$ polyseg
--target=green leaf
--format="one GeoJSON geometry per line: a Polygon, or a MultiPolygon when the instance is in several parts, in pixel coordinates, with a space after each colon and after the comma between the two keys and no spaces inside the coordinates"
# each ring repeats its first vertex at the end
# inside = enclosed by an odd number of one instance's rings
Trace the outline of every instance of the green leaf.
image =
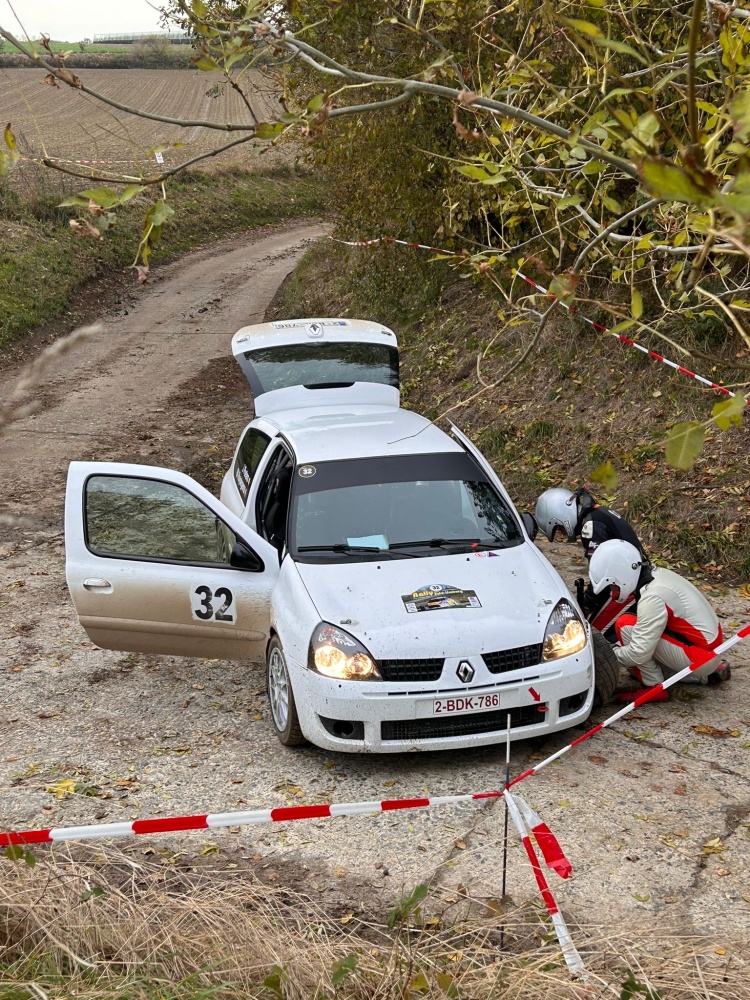
{"type": "Polygon", "coordinates": [[[15,136],[11,130],[11,125],[9,122],[4,129],[4,140],[7,147],[13,152],[15,152],[17,147],[15,136]]]}
{"type": "Polygon", "coordinates": [[[576,285],[570,275],[564,274],[560,275],[555,275],[550,284],[549,293],[567,305],[571,303],[575,295],[576,285]]]}
{"type": "Polygon", "coordinates": [[[426,976],[423,972],[419,972],[416,976],[413,977],[409,985],[409,990],[419,993],[426,993],[429,989],[429,983],[426,976]]]}
{"type": "Polygon", "coordinates": [[[207,18],[208,9],[204,0],[192,0],[191,7],[193,13],[195,17],[202,20],[207,18]]]}
{"type": "Polygon", "coordinates": [[[654,196],[665,200],[693,204],[701,204],[711,200],[712,192],[700,184],[682,167],[670,162],[649,158],[642,161],[640,165],[641,180],[645,188],[654,196]]]}
{"type": "Polygon", "coordinates": [[[477,165],[470,164],[466,164],[457,168],[456,167],[457,172],[474,180],[484,181],[491,176],[487,170],[477,165]]]}
{"type": "Polygon", "coordinates": [[[675,424],[668,432],[665,453],[667,464],[673,468],[684,470],[690,469],[703,448],[705,437],[705,429],[699,421],[689,421],[675,424]]]}
{"type": "Polygon", "coordinates": [[[218,63],[212,58],[205,56],[193,60],[193,64],[199,71],[214,71],[220,68],[218,63]]]}
{"type": "Polygon", "coordinates": [[[260,122],[255,129],[255,137],[262,140],[270,140],[275,138],[284,131],[284,125],[280,123],[276,123],[260,122]]]}
{"type": "Polygon", "coordinates": [[[106,187],[97,187],[99,188],[90,189],[80,192],[80,197],[86,199],[86,205],[90,199],[105,209],[111,208],[119,202],[119,197],[113,189],[106,187]]]}
{"type": "Polygon", "coordinates": [[[746,403],[745,397],[742,394],[738,394],[725,400],[717,402],[714,406],[712,412],[712,417],[715,424],[723,431],[728,430],[731,425],[742,426],[742,418],[746,403]]]}
{"type": "Polygon", "coordinates": [[[337,986],[357,968],[357,957],[353,953],[334,963],[331,979],[334,986],[337,986]]]}
{"type": "Polygon", "coordinates": [[[143,186],[139,185],[128,185],[119,196],[118,200],[119,204],[124,204],[147,189],[143,186]]]}
{"type": "Polygon", "coordinates": [[[274,965],[269,975],[263,980],[263,986],[271,991],[281,1000],[283,995],[281,984],[284,976],[284,970],[279,965],[274,965]]]}
{"type": "Polygon", "coordinates": [[[18,861],[22,859],[24,855],[24,851],[22,845],[11,845],[6,848],[4,855],[5,857],[12,861],[18,861]]]}
{"type": "Polygon", "coordinates": [[[563,17],[561,19],[566,25],[579,33],[595,39],[604,38],[603,33],[600,28],[591,22],[563,17]]]}
{"type": "Polygon", "coordinates": [[[661,126],[659,121],[654,113],[649,111],[639,117],[638,121],[632,131],[632,135],[639,140],[646,146],[651,146],[655,137],[659,131],[661,126]]]}
{"type": "Polygon", "coordinates": [[[87,207],[90,200],[79,195],[73,195],[63,200],[57,207],[87,207]]]}
{"type": "Polygon", "coordinates": [[[146,224],[156,227],[160,227],[171,217],[175,214],[174,209],[170,206],[162,199],[153,204],[149,210],[146,217],[146,224]]]}
{"type": "Polygon", "coordinates": [[[740,142],[745,142],[750,140],[750,90],[742,90],[735,97],[730,106],[730,114],[731,118],[734,123],[734,138],[740,142]]]}
{"type": "Polygon", "coordinates": [[[438,973],[435,978],[435,980],[439,988],[451,998],[455,998],[459,996],[458,988],[457,987],[452,976],[448,973],[438,973]]]}
{"type": "Polygon", "coordinates": [[[613,491],[617,484],[618,480],[618,475],[611,462],[609,461],[601,464],[590,473],[589,477],[593,482],[600,483],[604,488],[607,493],[613,491]]]}
{"type": "Polygon", "coordinates": [[[631,290],[631,313],[634,319],[640,319],[643,312],[643,305],[642,296],[639,290],[634,287],[631,290]]]}
{"type": "Polygon", "coordinates": [[[648,65],[648,63],[641,53],[626,43],[609,38],[601,37],[594,37],[593,40],[596,45],[615,51],[619,53],[629,55],[637,61],[644,65],[648,65]]]}
{"type": "Polygon", "coordinates": [[[307,111],[311,114],[316,114],[323,106],[327,97],[323,92],[314,96],[307,104],[307,111]]]}
{"type": "Polygon", "coordinates": [[[607,164],[601,162],[596,160],[589,160],[581,169],[581,173],[588,176],[591,175],[595,175],[604,172],[607,168],[607,164]]]}
{"type": "Polygon", "coordinates": [[[555,203],[558,210],[562,210],[568,207],[581,204],[583,200],[582,196],[576,195],[569,195],[571,196],[566,196],[560,199],[555,203]]]}

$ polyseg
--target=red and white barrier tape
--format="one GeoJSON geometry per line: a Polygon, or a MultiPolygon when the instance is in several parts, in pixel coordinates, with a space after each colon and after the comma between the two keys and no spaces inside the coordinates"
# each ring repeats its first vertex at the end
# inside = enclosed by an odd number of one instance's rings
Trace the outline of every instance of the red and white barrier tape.
{"type": "Polygon", "coordinates": [[[650,701],[661,693],[682,680],[714,658],[720,656],[750,634],[750,624],[712,650],[696,651],[694,662],[636,698],[612,716],[534,766],[510,781],[510,788],[539,771],[564,755],[572,749],[613,724],[636,708],[650,701]]]}
{"type": "MultiPolygon", "coordinates": [[[[504,797],[504,790],[447,796],[396,799],[351,803],[303,805],[242,812],[152,818],[130,822],[0,833],[0,846],[18,845],[62,841],[212,829],[235,826],[368,814],[451,804],[504,797]]],[[[509,787],[514,786],[542,769],[565,754],[681,680],[710,660],[722,654],[750,634],[750,624],[713,650],[708,650],[689,666],[634,700],[609,718],[512,780],[509,787]]],[[[550,846],[550,867],[565,869],[568,863],[564,855],[553,864],[555,847],[550,846]]],[[[530,821],[540,820],[530,810],[530,821]]]]}
{"type": "Polygon", "coordinates": [[[350,815],[362,815],[459,803],[491,798],[502,798],[503,791],[433,797],[396,799],[351,803],[302,805],[250,811],[143,819],[130,822],[4,833],[0,833],[0,846],[87,839],[103,837],[115,837],[195,830],[202,830],[268,823],[327,818],[350,815]]]}
{"type": "MultiPolygon", "coordinates": [[[[730,397],[735,395],[729,389],[699,375],[656,352],[621,334],[614,332],[602,324],[590,319],[565,303],[561,303],[566,310],[601,332],[606,333],[623,343],[640,351],[654,360],[659,361],[688,377],[696,380],[712,389],[730,397]]],[[[400,240],[390,237],[384,237],[363,241],[346,241],[329,237],[332,241],[353,247],[369,247],[382,242],[403,245],[408,247],[428,250],[447,256],[468,258],[472,255],[465,252],[456,252],[427,245],[400,240]]],[[[550,295],[549,290],[517,269],[514,272],[523,280],[544,295],[550,295]]]]}
{"type": "MultiPolygon", "coordinates": [[[[586,977],[586,970],[580,955],[577,950],[541,867],[535,850],[530,838],[531,829],[527,828],[524,816],[532,811],[520,798],[516,801],[512,793],[506,792],[505,797],[506,805],[516,827],[530,863],[540,892],[550,917],[567,966],[572,975],[586,977]]],[[[532,814],[541,824],[541,819],[532,814]]]]}

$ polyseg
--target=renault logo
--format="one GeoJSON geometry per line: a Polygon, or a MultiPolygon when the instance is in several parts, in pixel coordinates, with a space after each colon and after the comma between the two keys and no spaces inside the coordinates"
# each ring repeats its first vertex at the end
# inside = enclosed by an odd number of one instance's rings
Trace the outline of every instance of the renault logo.
{"type": "Polygon", "coordinates": [[[466,661],[462,661],[459,665],[456,672],[459,679],[466,684],[470,682],[474,677],[475,671],[471,664],[466,661]]]}

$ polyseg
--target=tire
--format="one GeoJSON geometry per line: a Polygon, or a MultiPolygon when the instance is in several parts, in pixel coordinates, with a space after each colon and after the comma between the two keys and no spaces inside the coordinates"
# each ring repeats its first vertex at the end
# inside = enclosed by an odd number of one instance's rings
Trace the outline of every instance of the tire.
{"type": "Polygon", "coordinates": [[[297,747],[306,742],[300,726],[290,678],[282,646],[277,636],[273,637],[268,646],[266,674],[269,706],[272,723],[280,741],[284,746],[297,747]]]}
{"type": "Polygon", "coordinates": [[[592,628],[592,633],[594,657],[594,708],[609,704],[613,699],[614,694],[619,682],[620,666],[612,646],[598,630],[592,628]]]}

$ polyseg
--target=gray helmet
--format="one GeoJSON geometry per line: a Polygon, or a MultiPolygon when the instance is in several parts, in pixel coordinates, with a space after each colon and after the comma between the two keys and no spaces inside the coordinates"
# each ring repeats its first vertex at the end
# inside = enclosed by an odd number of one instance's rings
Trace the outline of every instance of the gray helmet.
{"type": "Polygon", "coordinates": [[[578,516],[578,507],[576,493],[564,488],[553,488],[545,491],[539,498],[536,505],[536,519],[540,528],[551,542],[557,528],[562,528],[565,532],[569,541],[575,541],[577,536],[578,516]]]}

